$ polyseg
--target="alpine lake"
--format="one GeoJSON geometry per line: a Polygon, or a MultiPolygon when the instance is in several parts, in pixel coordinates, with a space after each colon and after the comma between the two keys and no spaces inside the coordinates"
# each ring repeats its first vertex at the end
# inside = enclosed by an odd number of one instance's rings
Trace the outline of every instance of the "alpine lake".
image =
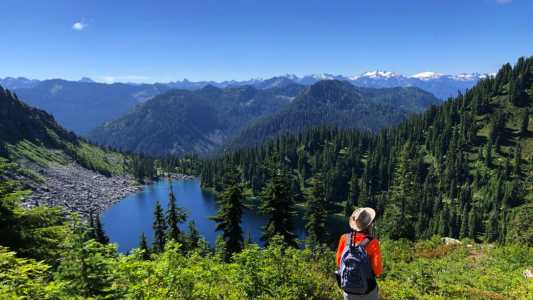
{"type": "MultiPolygon", "coordinates": [[[[165,211],[168,206],[168,181],[162,180],[148,183],[134,193],[111,207],[101,215],[101,220],[104,224],[104,228],[112,243],[119,243],[118,251],[123,253],[139,246],[140,236],[143,230],[150,246],[153,239],[154,232],[151,227],[154,219],[153,213],[157,199],[165,211]]],[[[218,199],[215,193],[209,191],[205,191],[200,188],[200,178],[177,180],[172,181],[173,190],[179,206],[186,207],[190,212],[187,222],[178,226],[187,233],[187,227],[189,220],[194,220],[200,234],[214,248],[216,237],[222,232],[215,232],[216,223],[206,218],[206,216],[215,216],[218,209],[217,203],[218,199]]],[[[263,247],[263,242],[258,241],[262,234],[259,227],[267,225],[267,216],[257,216],[257,208],[262,202],[258,199],[250,199],[246,202],[253,205],[253,209],[244,211],[241,225],[245,234],[249,231],[253,242],[263,247]]],[[[305,240],[306,234],[305,225],[307,221],[302,219],[307,210],[303,207],[297,205],[296,210],[297,214],[294,219],[296,227],[294,232],[300,240],[305,240]]],[[[342,232],[349,232],[349,227],[347,218],[331,214],[328,218],[328,232],[336,230],[342,232]]]]}

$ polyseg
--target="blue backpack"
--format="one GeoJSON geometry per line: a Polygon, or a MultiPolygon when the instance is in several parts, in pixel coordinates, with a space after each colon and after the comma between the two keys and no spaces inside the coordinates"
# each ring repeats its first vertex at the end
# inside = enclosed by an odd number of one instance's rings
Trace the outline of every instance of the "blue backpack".
{"type": "Polygon", "coordinates": [[[339,275],[340,275],[340,288],[349,294],[356,294],[360,295],[369,293],[376,287],[376,283],[374,273],[371,267],[370,260],[365,248],[372,239],[371,237],[367,237],[357,245],[354,238],[354,244],[351,243],[352,235],[348,233],[345,237],[345,247],[341,256],[339,275]]]}

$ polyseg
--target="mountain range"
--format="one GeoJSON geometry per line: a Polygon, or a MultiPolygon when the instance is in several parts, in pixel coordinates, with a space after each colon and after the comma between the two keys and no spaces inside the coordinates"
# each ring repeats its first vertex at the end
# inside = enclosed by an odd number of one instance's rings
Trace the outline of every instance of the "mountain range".
{"type": "Polygon", "coordinates": [[[87,77],[78,82],[56,79],[39,82],[34,88],[16,88],[16,94],[21,100],[30,105],[44,110],[53,114],[57,122],[70,131],[74,131],[77,135],[82,135],[98,125],[124,113],[133,107],[148,100],[157,95],[170,89],[167,85],[151,85],[147,84],[136,86],[119,83],[111,84],[91,83],[87,77]]]}
{"type": "MultiPolygon", "coordinates": [[[[208,85],[210,85],[220,88],[224,88],[247,85],[251,85],[259,89],[277,87],[291,83],[296,83],[306,85],[313,84],[321,80],[346,80],[357,86],[378,88],[389,87],[418,87],[432,93],[439,98],[443,99],[447,99],[451,96],[456,96],[459,90],[464,93],[466,89],[474,86],[479,80],[496,74],[482,74],[476,73],[468,74],[448,75],[432,72],[424,72],[408,77],[393,72],[383,71],[370,71],[357,76],[350,76],[323,74],[306,75],[300,78],[293,74],[287,74],[267,79],[258,78],[242,81],[237,81],[233,80],[220,82],[208,81],[193,82],[186,79],[160,84],[173,88],[193,90],[202,88],[208,85]]],[[[31,88],[37,86],[40,80],[32,80],[22,77],[16,78],[8,77],[4,79],[0,79],[0,85],[8,89],[31,88]]],[[[95,83],[92,79],[84,77],[77,82],[84,82],[95,83]]],[[[137,83],[128,83],[126,84],[137,86],[144,85],[137,83]]]]}
{"type": "Polygon", "coordinates": [[[308,86],[291,83],[280,87],[265,89],[259,89],[249,85],[223,89],[210,85],[198,90],[193,91],[173,89],[135,107],[123,115],[99,126],[84,136],[91,141],[118,149],[126,149],[136,152],[143,152],[148,155],[162,155],[171,154],[179,156],[189,153],[195,153],[203,155],[211,154],[215,150],[221,150],[245,144],[262,143],[268,138],[284,132],[304,131],[311,126],[332,126],[336,124],[341,127],[358,128],[365,131],[376,131],[384,127],[391,126],[415,113],[423,111],[432,105],[439,105],[443,102],[430,93],[417,88],[394,88],[380,89],[355,87],[347,81],[327,80],[308,86]]]}

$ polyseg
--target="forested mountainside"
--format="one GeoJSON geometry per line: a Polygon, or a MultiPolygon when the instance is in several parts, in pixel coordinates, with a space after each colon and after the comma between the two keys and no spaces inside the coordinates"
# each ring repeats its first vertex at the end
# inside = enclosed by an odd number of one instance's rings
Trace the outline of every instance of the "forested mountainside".
{"type": "Polygon", "coordinates": [[[87,138],[98,143],[137,152],[143,152],[148,155],[162,155],[171,154],[179,156],[189,153],[206,153],[228,137],[258,119],[276,112],[285,106],[304,86],[293,84],[282,87],[263,90],[258,90],[250,86],[222,89],[209,85],[199,90],[194,91],[180,90],[171,90],[145,103],[135,107],[124,115],[99,126],[87,134],[87,138]]]}
{"type": "Polygon", "coordinates": [[[443,100],[437,98],[431,93],[419,88],[411,87],[374,88],[368,88],[351,85],[350,88],[359,95],[360,95],[363,100],[369,100],[381,104],[389,104],[406,110],[413,113],[418,113],[423,112],[428,109],[432,105],[439,105],[443,104],[443,100]]]}
{"type": "Polygon", "coordinates": [[[430,105],[443,103],[430,93],[414,88],[376,89],[358,88],[346,82],[332,81],[317,82],[312,91],[324,88],[324,94],[313,96],[299,93],[312,88],[294,84],[259,90],[251,86],[220,89],[209,85],[200,90],[191,91],[181,90],[172,90],[134,108],[124,115],[99,126],[85,136],[90,140],[119,149],[143,152],[148,155],[165,155],[169,154],[180,156],[187,153],[208,154],[214,150],[249,142],[253,143],[262,142],[277,133],[301,130],[313,125],[359,126],[368,130],[376,130],[396,123],[410,116],[412,112],[417,112],[427,109],[430,105]]]}
{"type": "MultiPolygon", "coordinates": [[[[244,180],[255,195],[262,189],[266,171],[262,167],[266,157],[275,151],[279,153],[284,170],[288,172],[294,193],[305,194],[311,186],[313,177],[318,174],[323,179],[327,200],[337,212],[349,215],[355,207],[370,206],[377,210],[377,236],[394,239],[405,238],[412,240],[427,239],[435,234],[456,238],[468,237],[477,241],[494,242],[518,241],[531,244],[533,240],[532,218],[533,160],[532,152],[533,136],[529,110],[533,102],[533,58],[520,58],[514,67],[509,64],[504,65],[495,77],[481,81],[469,91],[445,102],[442,106],[432,106],[427,111],[397,125],[374,133],[334,127],[316,127],[303,134],[285,134],[269,142],[267,146],[244,147],[204,162],[202,173],[202,187],[220,190],[219,182],[225,172],[223,167],[233,154],[243,174],[244,180]]],[[[310,98],[314,91],[312,86],[300,94],[310,98]]]]}
{"type": "Polygon", "coordinates": [[[32,88],[38,85],[38,84],[42,81],[33,79],[33,80],[23,77],[14,78],[12,77],[7,77],[3,79],[1,77],[0,80],[0,85],[1,85],[5,88],[11,89],[11,90],[23,88],[32,88]]]}
{"type": "Polygon", "coordinates": [[[33,88],[21,89],[16,89],[16,93],[21,100],[28,104],[46,111],[54,116],[58,123],[70,131],[74,131],[77,135],[82,135],[99,125],[123,114],[133,107],[150,99],[157,95],[171,89],[167,86],[157,84],[135,86],[121,83],[109,84],[82,82],[76,82],[56,79],[43,81],[33,88]]]}
{"type": "Polygon", "coordinates": [[[277,113],[258,121],[241,131],[221,146],[226,149],[247,145],[262,144],[269,138],[279,134],[291,132],[295,134],[299,131],[304,132],[311,126],[331,126],[336,125],[342,128],[355,128],[365,131],[378,131],[383,128],[394,125],[401,121],[410,117],[413,112],[423,111],[432,105],[443,103],[430,93],[414,88],[373,89],[356,87],[346,81],[330,80],[322,80],[306,88],[289,104],[277,113]]]}

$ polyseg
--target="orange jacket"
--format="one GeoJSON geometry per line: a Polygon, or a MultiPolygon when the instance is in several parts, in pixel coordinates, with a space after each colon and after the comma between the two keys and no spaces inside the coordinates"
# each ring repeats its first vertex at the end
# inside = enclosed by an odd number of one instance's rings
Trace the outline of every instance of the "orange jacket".
{"type": "MultiPolygon", "coordinates": [[[[381,275],[383,270],[382,263],[380,244],[378,240],[374,238],[369,242],[365,248],[370,260],[371,266],[373,270],[375,275],[377,276],[381,275]]],[[[345,247],[345,235],[342,236],[339,242],[337,254],[337,266],[340,267],[340,262],[342,253],[345,247]]],[[[357,233],[356,238],[356,243],[359,244],[367,235],[357,233]]]]}

